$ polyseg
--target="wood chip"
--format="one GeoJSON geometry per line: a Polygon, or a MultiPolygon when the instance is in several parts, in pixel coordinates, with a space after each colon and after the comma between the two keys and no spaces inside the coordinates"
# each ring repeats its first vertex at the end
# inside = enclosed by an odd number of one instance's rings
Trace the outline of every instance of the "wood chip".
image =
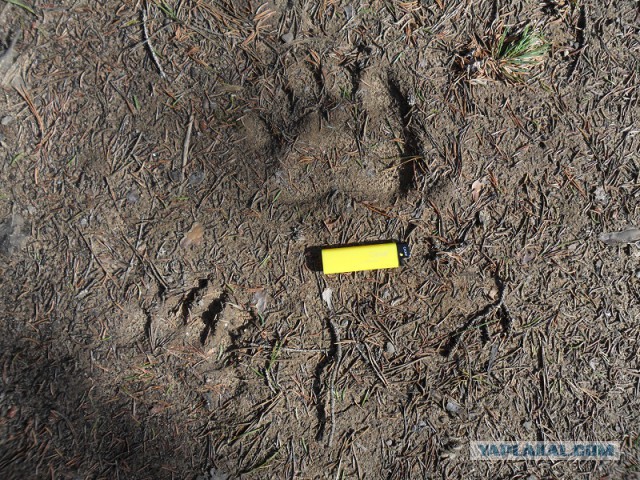
{"type": "Polygon", "coordinates": [[[204,228],[201,223],[195,222],[190,229],[183,238],[180,243],[181,248],[187,249],[200,246],[202,244],[204,236],[204,228]]]}

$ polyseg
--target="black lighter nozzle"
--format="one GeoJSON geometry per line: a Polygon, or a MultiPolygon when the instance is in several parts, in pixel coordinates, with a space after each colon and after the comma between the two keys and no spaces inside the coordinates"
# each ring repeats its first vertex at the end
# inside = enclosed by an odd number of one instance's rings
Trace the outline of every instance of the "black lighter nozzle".
{"type": "Polygon", "coordinates": [[[410,258],[411,254],[411,251],[409,246],[408,243],[404,242],[395,242],[397,243],[398,255],[401,259],[405,259],[410,258]]]}

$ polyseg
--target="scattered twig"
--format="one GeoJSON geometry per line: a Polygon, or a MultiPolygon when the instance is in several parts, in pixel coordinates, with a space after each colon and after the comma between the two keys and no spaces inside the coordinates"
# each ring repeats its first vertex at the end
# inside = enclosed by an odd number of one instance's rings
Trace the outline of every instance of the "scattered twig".
{"type": "Polygon", "coordinates": [[[364,361],[371,369],[380,382],[388,389],[389,384],[377,365],[372,359],[369,350],[364,346],[360,343],[356,343],[356,348],[364,361]]]}
{"type": "Polygon", "coordinates": [[[43,120],[36,107],[34,102],[24,85],[22,81],[20,85],[14,87],[17,92],[23,99],[27,103],[28,107],[35,119],[37,123],[40,133],[42,139],[45,135],[45,129],[43,120]]]}
{"type": "MultiPolygon", "coordinates": [[[[328,348],[297,348],[281,347],[280,351],[288,353],[304,353],[306,354],[327,353],[331,350],[328,348]]],[[[250,343],[245,345],[233,347],[228,350],[229,352],[236,351],[245,350],[266,349],[272,346],[268,344],[250,343]]]]}
{"type": "Polygon", "coordinates": [[[148,15],[148,3],[145,1],[141,11],[144,40],[150,53],[150,55],[159,72],[160,76],[163,78],[167,78],[157,55],[151,43],[148,29],[147,25],[148,15]]]}
{"type": "Polygon", "coordinates": [[[505,288],[504,282],[496,272],[495,279],[499,292],[499,296],[495,303],[486,306],[481,310],[470,317],[468,321],[454,333],[445,348],[443,352],[445,356],[450,356],[456,349],[465,333],[469,330],[481,324],[484,319],[492,317],[495,313],[500,312],[502,320],[503,331],[507,334],[511,332],[512,319],[508,308],[504,302],[505,288]]]}
{"type": "Polygon", "coordinates": [[[342,357],[342,349],[340,341],[341,341],[339,331],[335,323],[332,319],[329,319],[329,325],[332,332],[335,347],[334,356],[334,366],[331,372],[329,380],[329,394],[330,406],[331,426],[328,441],[328,446],[331,447],[332,445],[335,429],[335,399],[334,390],[335,382],[338,370],[339,369],[342,357]]]}
{"type": "Polygon", "coordinates": [[[323,439],[327,421],[326,416],[328,403],[331,416],[331,427],[329,439],[329,446],[331,445],[335,428],[334,391],[335,381],[342,355],[339,332],[333,320],[329,319],[328,321],[331,338],[331,349],[328,353],[316,367],[316,377],[314,381],[314,389],[317,400],[317,407],[319,424],[319,428],[316,437],[319,441],[323,439]],[[333,368],[328,380],[328,384],[325,390],[325,397],[324,402],[320,402],[320,394],[322,387],[321,378],[324,370],[331,361],[333,364],[333,368]]]}
{"type": "Polygon", "coordinates": [[[185,173],[185,169],[187,164],[188,158],[188,154],[189,150],[192,131],[194,120],[194,115],[195,114],[191,113],[183,145],[182,166],[182,174],[184,179],[185,173]]]}

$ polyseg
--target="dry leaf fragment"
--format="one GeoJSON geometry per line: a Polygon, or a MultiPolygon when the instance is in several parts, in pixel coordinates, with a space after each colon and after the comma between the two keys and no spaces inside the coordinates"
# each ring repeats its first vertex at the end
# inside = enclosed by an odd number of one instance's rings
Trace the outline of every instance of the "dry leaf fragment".
{"type": "Polygon", "coordinates": [[[339,223],[340,217],[337,217],[333,219],[329,218],[323,221],[323,222],[325,226],[329,232],[332,232],[334,227],[339,223]]]}
{"type": "Polygon", "coordinates": [[[253,296],[252,303],[256,310],[259,315],[262,315],[266,311],[267,307],[267,295],[264,289],[260,289],[255,292],[253,296]]]}
{"type": "Polygon", "coordinates": [[[482,190],[486,184],[484,178],[474,181],[471,187],[473,201],[475,202],[478,200],[482,190]]]}
{"type": "Polygon", "coordinates": [[[199,222],[195,222],[190,229],[184,236],[179,245],[184,249],[195,247],[201,245],[203,240],[204,234],[204,227],[199,222]]]}

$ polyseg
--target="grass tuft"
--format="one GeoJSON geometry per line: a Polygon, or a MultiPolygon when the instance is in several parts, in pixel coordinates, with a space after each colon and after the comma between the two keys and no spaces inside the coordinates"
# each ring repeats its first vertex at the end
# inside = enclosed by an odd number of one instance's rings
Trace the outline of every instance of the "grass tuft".
{"type": "Polygon", "coordinates": [[[546,41],[538,28],[527,25],[519,29],[511,29],[500,25],[484,38],[473,42],[463,53],[458,55],[455,63],[458,70],[472,83],[485,83],[489,78],[505,81],[509,83],[523,83],[537,68],[543,64],[545,55],[549,50],[550,44],[546,41]]]}
{"type": "Polygon", "coordinates": [[[545,56],[549,49],[549,45],[538,30],[527,24],[522,31],[512,34],[508,29],[504,29],[492,46],[490,67],[494,69],[497,76],[514,83],[522,82],[534,69],[542,64],[545,56]]]}

